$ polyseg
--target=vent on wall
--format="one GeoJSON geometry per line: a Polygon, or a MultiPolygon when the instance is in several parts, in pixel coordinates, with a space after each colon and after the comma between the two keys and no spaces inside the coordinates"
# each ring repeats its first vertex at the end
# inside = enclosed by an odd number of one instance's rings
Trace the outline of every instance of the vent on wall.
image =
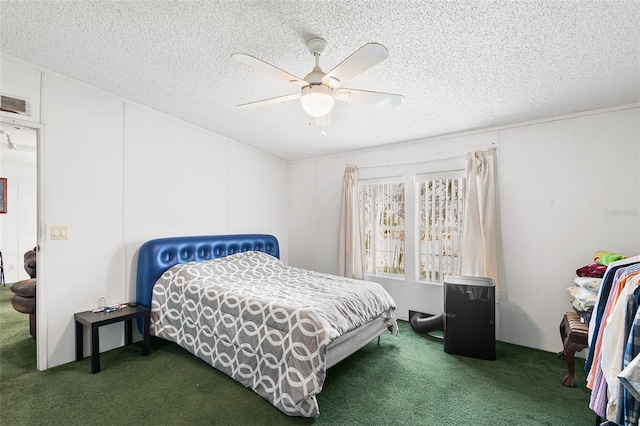
{"type": "Polygon", "coordinates": [[[22,115],[31,116],[30,104],[28,99],[2,94],[0,96],[1,100],[0,105],[0,111],[4,112],[8,112],[22,115]]]}

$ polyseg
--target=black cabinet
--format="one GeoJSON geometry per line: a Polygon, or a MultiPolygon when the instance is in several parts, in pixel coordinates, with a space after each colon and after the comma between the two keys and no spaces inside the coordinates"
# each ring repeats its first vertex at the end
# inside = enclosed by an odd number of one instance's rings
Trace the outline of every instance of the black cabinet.
{"type": "Polygon", "coordinates": [[[447,276],[444,280],[444,351],[448,353],[482,359],[496,360],[495,327],[495,284],[491,278],[477,277],[447,276]]]}

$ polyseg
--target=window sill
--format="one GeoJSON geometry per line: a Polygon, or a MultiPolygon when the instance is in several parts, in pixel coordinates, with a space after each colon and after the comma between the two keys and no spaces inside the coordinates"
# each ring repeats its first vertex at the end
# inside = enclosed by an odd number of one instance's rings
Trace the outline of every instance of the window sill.
{"type": "Polygon", "coordinates": [[[435,281],[429,281],[424,279],[415,280],[417,284],[429,285],[432,285],[440,287],[443,287],[444,283],[443,282],[435,281]]]}
{"type": "Polygon", "coordinates": [[[366,280],[372,280],[379,279],[393,281],[406,283],[406,277],[401,278],[399,277],[388,276],[382,275],[378,275],[364,274],[365,281],[366,280]]]}

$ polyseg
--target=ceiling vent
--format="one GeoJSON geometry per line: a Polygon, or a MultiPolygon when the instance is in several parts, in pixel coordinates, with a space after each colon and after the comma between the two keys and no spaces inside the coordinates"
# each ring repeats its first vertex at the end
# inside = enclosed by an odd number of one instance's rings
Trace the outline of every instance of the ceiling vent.
{"type": "Polygon", "coordinates": [[[30,103],[28,99],[3,94],[0,95],[1,99],[0,106],[0,111],[4,112],[8,112],[22,115],[31,116],[30,103]]]}

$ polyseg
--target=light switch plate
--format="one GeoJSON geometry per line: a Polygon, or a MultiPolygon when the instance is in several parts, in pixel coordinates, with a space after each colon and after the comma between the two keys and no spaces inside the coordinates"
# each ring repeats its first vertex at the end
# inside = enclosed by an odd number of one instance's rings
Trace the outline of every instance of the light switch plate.
{"type": "Polygon", "coordinates": [[[54,240],[64,240],[68,239],[68,230],[67,226],[51,226],[51,239],[54,240]]]}

